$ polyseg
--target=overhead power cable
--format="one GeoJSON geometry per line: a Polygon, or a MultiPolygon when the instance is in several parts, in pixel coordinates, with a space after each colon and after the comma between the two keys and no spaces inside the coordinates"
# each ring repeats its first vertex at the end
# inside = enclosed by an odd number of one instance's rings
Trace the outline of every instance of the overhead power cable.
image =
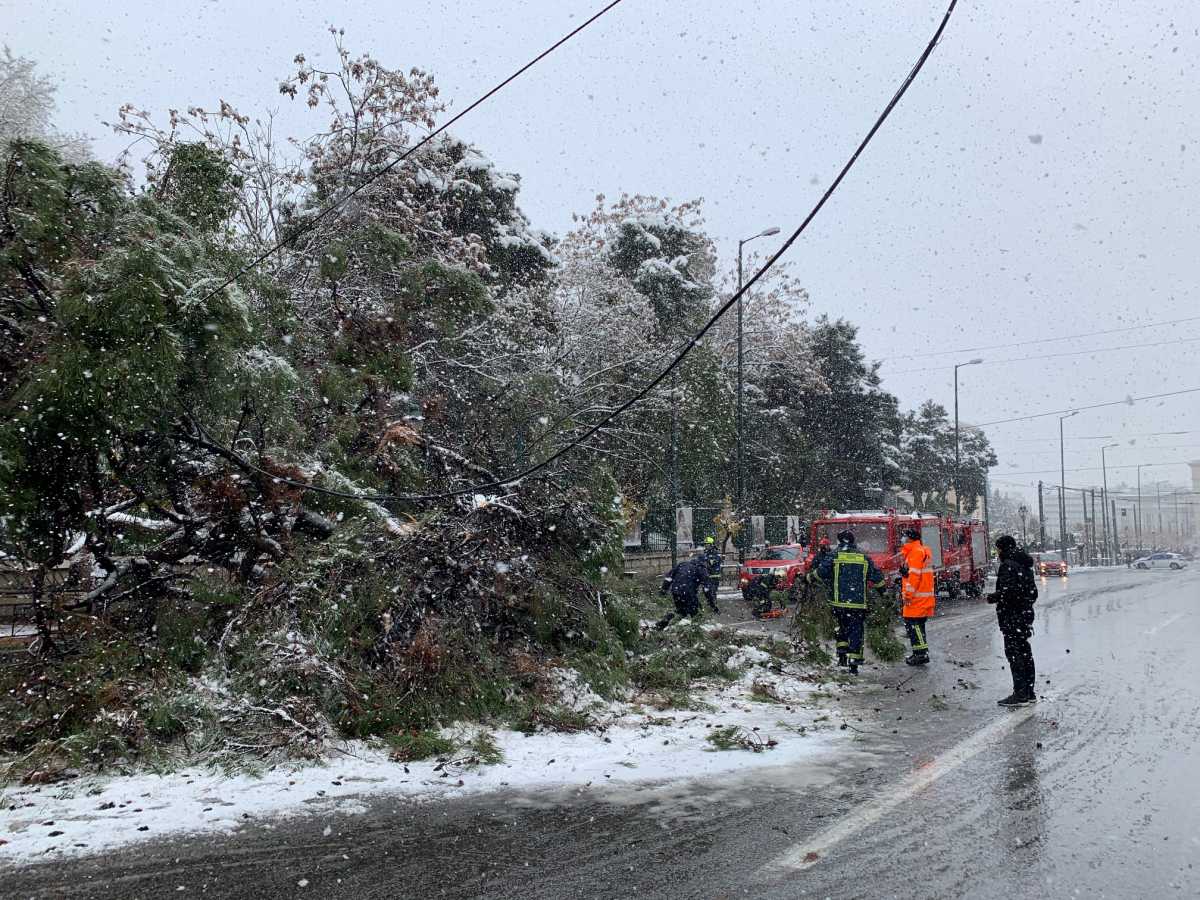
{"type": "MultiPolygon", "coordinates": [[[[1072,435],[1072,441],[1089,440],[1113,440],[1123,442],[1131,438],[1140,438],[1154,436],[1179,436],[1200,433],[1200,430],[1181,430],[1177,431],[1168,431],[1144,433],[1134,433],[1099,435],[1072,435]]],[[[1060,439],[1054,438],[1020,439],[1013,439],[1008,443],[1015,444],[1042,444],[1049,443],[1057,447],[1060,439]]]]}
{"type": "MultiPolygon", "coordinates": [[[[1182,445],[1147,445],[1123,445],[1116,450],[1127,450],[1132,449],[1140,451],[1191,450],[1200,449],[1200,444],[1182,445]]],[[[1043,450],[1023,451],[1015,451],[1011,450],[1002,452],[993,448],[993,452],[1000,456],[1010,457],[1015,456],[1023,456],[1060,455],[1060,448],[1055,448],[1043,450]]],[[[1093,455],[1097,452],[1095,448],[1078,449],[1067,447],[1061,451],[1066,454],[1087,455],[1093,455]]]]}
{"type": "Polygon", "coordinates": [[[880,362],[933,355],[948,355],[1014,347],[1025,347],[1030,345],[1057,342],[1079,338],[1099,336],[1155,327],[1165,327],[1200,321],[1200,316],[1192,316],[1172,320],[1120,327],[1089,332],[1008,343],[984,345],[918,354],[903,354],[879,358],[880,362]]]}
{"type": "MultiPolygon", "coordinates": [[[[1042,354],[1019,357],[990,360],[985,359],[974,365],[991,365],[1027,361],[1042,361],[1050,359],[1090,355],[1094,354],[1137,349],[1158,348],[1171,345],[1200,343],[1200,337],[1138,344],[1114,346],[1049,354],[1042,354]]],[[[888,377],[897,375],[910,374],[933,370],[949,370],[954,366],[934,366],[880,373],[888,377]]]]}
{"type": "Polygon", "coordinates": [[[432,131],[406,151],[349,191],[331,202],[311,218],[299,224],[296,229],[244,265],[219,286],[204,296],[200,302],[205,303],[238,281],[246,274],[255,269],[268,259],[325,219],[380,178],[392,171],[416,152],[506,87],[559,48],[620,4],[623,0],[612,0],[608,4],[490,89],[465,108],[432,131]]]}
{"type": "MultiPolygon", "coordinates": [[[[503,488],[515,484],[545,468],[586,442],[646,397],[674,371],[727,311],[765,275],[792,246],[832,196],[915,80],[939,42],[949,22],[958,0],[950,0],[942,20],[912,68],[837,175],[796,229],[739,290],[720,306],[701,329],[695,333],[668,365],[630,397],[577,437],[546,458],[509,477],[460,489],[433,494],[385,494],[367,495],[316,487],[303,482],[292,481],[253,466],[256,470],[278,482],[335,496],[374,502],[417,502],[441,500],[503,488]]],[[[591,19],[589,23],[614,6],[615,1],[591,19]]]]}
{"type": "Polygon", "coordinates": [[[1137,464],[1110,464],[1105,467],[1097,466],[1083,467],[1067,467],[1063,469],[1058,468],[1043,470],[1019,471],[1015,472],[1002,470],[999,475],[1010,476],[1035,475],[1047,475],[1058,474],[1062,471],[1069,472],[1101,472],[1105,468],[1109,471],[1142,467],[1142,468],[1179,465],[1189,465],[1188,461],[1184,460],[1137,464]]]}
{"type": "Polygon", "coordinates": [[[1028,420],[1096,409],[1116,406],[1129,405],[1139,402],[1150,400],[1167,398],[1200,392],[1200,387],[1140,397],[1131,397],[1121,400],[1096,404],[1086,405],[992,421],[979,423],[973,423],[972,427],[980,428],[988,426],[1028,420]]]}

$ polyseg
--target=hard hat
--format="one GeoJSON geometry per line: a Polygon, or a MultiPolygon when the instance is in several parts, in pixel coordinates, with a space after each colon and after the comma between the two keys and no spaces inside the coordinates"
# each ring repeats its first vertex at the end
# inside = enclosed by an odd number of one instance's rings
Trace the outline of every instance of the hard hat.
{"type": "Polygon", "coordinates": [[[712,535],[705,538],[705,542],[707,545],[711,545],[715,543],[715,539],[712,535]]]}

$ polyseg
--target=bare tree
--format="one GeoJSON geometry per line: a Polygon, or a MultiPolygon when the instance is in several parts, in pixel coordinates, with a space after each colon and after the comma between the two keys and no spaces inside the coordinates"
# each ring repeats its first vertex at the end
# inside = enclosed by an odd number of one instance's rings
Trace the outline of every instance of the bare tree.
{"type": "Polygon", "coordinates": [[[48,143],[69,159],[80,160],[88,156],[88,140],[83,135],[68,135],[58,132],[53,125],[56,86],[45,76],[37,73],[35,61],[15,55],[6,44],[0,59],[0,146],[18,138],[38,138],[48,143]]]}

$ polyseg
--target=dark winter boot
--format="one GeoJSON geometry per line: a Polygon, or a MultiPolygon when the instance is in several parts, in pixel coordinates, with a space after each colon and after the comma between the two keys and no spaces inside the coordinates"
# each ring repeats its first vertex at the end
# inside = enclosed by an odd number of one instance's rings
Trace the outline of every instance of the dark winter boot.
{"type": "Polygon", "coordinates": [[[852,675],[859,675],[859,664],[856,662],[850,662],[848,672],[852,675]]]}
{"type": "Polygon", "coordinates": [[[1036,696],[1032,695],[1021,695],[1013,694],[997,702],[999,706],[1010,708],[1014,708],[1029,705],[1036,702],[1036,696]]]}
{"type": "Polygon", "coordinates": [[[846,652],[838,652],[837,657],[837,663],[839,667],[845,667],[849,665],[848,660],[846,652]]]}
{"type": "Polygon", "coordinates": [[[911,656],[906,657],[905,662],[911,666],[920,666],[928,664],[930,661],[927,651],[914,651],[911,656]]]}

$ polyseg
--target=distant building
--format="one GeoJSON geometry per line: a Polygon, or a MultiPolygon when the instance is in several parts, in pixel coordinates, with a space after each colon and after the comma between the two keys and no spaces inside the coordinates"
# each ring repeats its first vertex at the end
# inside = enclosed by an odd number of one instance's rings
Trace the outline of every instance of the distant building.
{"type": "Polygon", "coordinates": [[[1200,461],[1194,461],[1190,463],[1192,475],[1192,490],[1195,492],[1200,492],[1200,461]]]}

